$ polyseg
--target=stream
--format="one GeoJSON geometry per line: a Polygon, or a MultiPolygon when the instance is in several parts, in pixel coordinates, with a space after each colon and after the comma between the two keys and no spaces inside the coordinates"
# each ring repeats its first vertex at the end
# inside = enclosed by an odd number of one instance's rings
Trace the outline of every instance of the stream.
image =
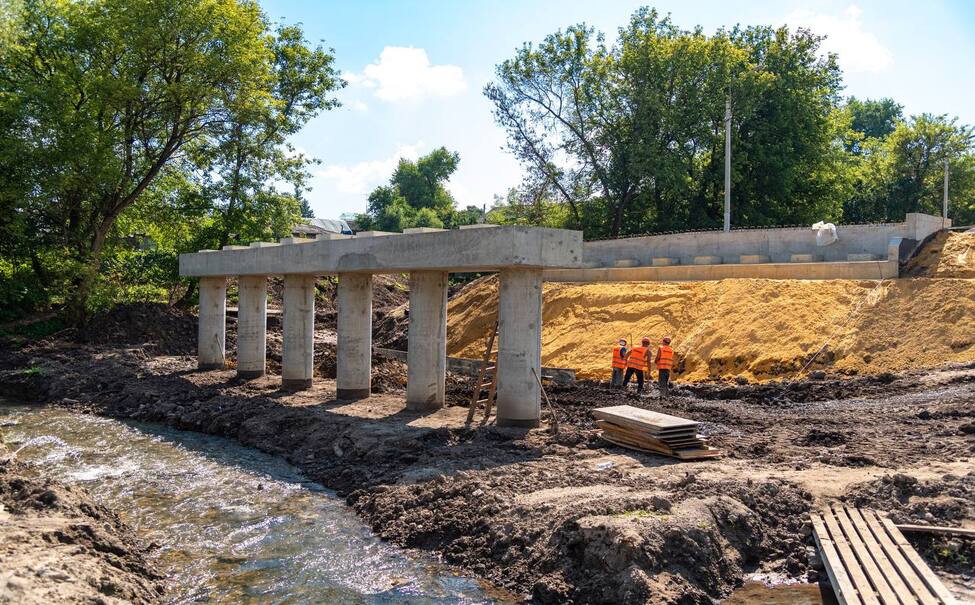
{"type": "Polygon", "coordinates": [[[156,545],[151,555],[168,578],[167,603],[233,603],[440,604],[505,602],[473,579],[458,576],[429,556],[403,550],[379,540],[334,493],[304,478],[298,470],[279,459],[221,438],[146,424],[124,422],[52,408],[0,404],[0,425],[8,448],[22,461],[41,466],[47,475],[59,480],[84,486],[99,502],[117,511],[145,542],[156,545]]]}
{"type": "MultiPolygon", "coordinates": [[[[7,446],[21,461],[41,467],[49,477],[83,486],[101,503],[113,509],[152,548],[151,556],[168,578],[167,604],[201,603],[460,604],[516,602],[516,597],[456,574],[427,554],[403,550],[377,539],[336,494],[303,477],[297,469],[278,458],[221,438],[145,423],[125,422],[49,407],[11,405],[0,401],[0,430],[7,446]]],[[[782,585],[771,588],[751,580],[726,601],[727,605],[783,604],[814,605],[834,602],[821,594],[817,585],[782,585]]]]}

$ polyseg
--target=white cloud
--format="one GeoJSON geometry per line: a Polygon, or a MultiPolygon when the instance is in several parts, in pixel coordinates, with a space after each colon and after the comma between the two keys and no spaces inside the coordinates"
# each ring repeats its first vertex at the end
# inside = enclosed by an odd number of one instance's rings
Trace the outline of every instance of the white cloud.
{"type": "Polygon", "coordinates": [[[435,96],[452,96],[465,91],[467,86],[461,67],[454,65],[432,65],[426,51],[420,48],[386,46],[383,50],[378,60],[366,66],[361,74],[347,73],[342,75],[351,85],[374,89],[375,96],[387,102],[412,101],[435,96]]]}
{"type": "Polygon", "coordinates": [[[792,27],[804,27],[810,29],[814,34],[827,36],[821,47],[821,51],[836,53],[844,70],[848,72],[866,72],[879,73],[890,67],[894,63],[891,51],[872,33],[864,29],[860,18],[863,12],[857,5],[851,5],[840,15],[817,13],[804,9],[796,10],[786,18],[786,23],[792,27]]]}
{"type": "Polygon", "coordinates": [[[412,160],[418,159],[420,151],[424,146],[424,142],[420,141],[413,145],[399,145],[393,154],[384,159],[364,161],[352,164],[337,164],[328,166],[324,169],[316,172],[315,176],[334,181],[335,189],[341,193],[358,195],[367,194],[377,186],[388,181],[392,173],[401,158],[412,160]]]}
{"type": "Polygon", "coordinates": [[[368,110],[368,105],[361,101],[357,100],[351,103],[351,108],[355,111],[359,112],[363,112],[368,110]]]}

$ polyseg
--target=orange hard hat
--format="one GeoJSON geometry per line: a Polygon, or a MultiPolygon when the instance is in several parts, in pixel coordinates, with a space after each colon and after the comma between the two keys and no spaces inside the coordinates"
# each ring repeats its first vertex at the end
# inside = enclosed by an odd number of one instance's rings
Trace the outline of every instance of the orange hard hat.
{"type": "Polygon", "coordinates": [[[651,341],[650,340],[648,337],[643,337],[641,342],[645,345],[649,345],[651,341]]]}
{"type": "Polygon", "coordinates": [[[665,336],[662,341],[663,341],[664,344],[670,344],[671,340],[671,337],[667,336],[665,336]]]}

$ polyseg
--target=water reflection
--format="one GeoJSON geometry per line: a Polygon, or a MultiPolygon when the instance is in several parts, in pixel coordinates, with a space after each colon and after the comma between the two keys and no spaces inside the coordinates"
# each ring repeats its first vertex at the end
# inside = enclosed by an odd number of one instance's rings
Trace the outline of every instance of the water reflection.
{"type": "Polygon", "coordinates": [[[240,446],[228,440],[155,426],[117,421],[48,408],[0,405],[0,421],[6,442],[20,460],[40,465],[54,478],[83,484],[99,501],[114,509],[147,541],[156,545],[153,555],[172,580],[171,603],[463,603],[498,603],[472,579],[454,576],[425,556],[407,553],[379,541],[334,494],[305,479],[296,469],[276,458],[240,446]]]}

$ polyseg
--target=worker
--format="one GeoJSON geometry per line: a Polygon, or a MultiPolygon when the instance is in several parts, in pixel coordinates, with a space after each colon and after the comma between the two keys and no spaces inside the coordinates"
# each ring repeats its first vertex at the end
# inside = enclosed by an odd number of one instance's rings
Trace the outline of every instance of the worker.
{"type": "Polygon", "coordinates": [[[645,372],[648,372],[650,367],[649,357],[651,348],[649,338],[645,337],[641,339],[641,346],[632,348],[627,356],[626,363],[627,366],[623,382],[623,387],[626,387],[631,377],[635,374],[637,382],[637,393],[642,392],[644,385],[644,380],[645,372]]]}
{"type": "Polygon", "coordinates": [[[674,352],[670,345],[672,339],[668,336],[662,339],[662,343],[658,348],[654,361],[658,371],[658,386],[661,398],[669,396],[669,383],[670,375],[674,365],[674,352]]]}
{"type": "Polygon", "coordinates": [[[626,367],[626,359],[628,352],[626,339],[620,339],[617,346],[613,348],[612,369],[612,377],[611,386],[622,386],[623,378],[623,374],[626,367]]]}

